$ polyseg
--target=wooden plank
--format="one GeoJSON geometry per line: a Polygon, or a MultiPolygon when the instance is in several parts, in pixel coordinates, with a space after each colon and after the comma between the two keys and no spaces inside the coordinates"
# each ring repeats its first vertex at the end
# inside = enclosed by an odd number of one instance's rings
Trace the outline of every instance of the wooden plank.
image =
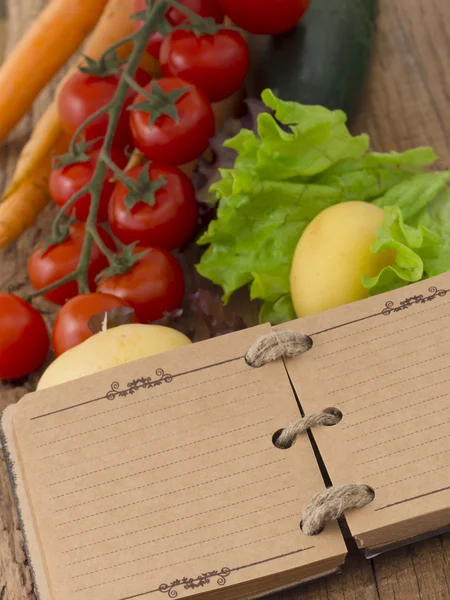
{"type": "MultiPolygon", "coordinates": [[[[424,3],[419,0],[380,0],[380,11],[375,56],[366,93],[353,128],[355,132],[366,131],[371,135],[373,148],[377,150],[404,149],[421,144],[431,144],[441,156],[440,166],[450,168],[450,74],[446,67],[450,50],[450,3],[434,0],[424,3]]],[[[450,536],[446,535],[367,561],[358,553],[352,551],[343,573],[275,596],[276,600],[450,600],[449,584],[450,572],[450,536]]],[[[7,585],[4,600],[34,600],[4,464],[0,458],[0,598],[3,586],[7,585]]],[[[36,228],[28,232],[17,242],[0,254],[0,290],[26,283],[26,262],[30,251],[48,229],[52,214],[51,206],[40,218],[36,228]]],[[[51,85],[40,97],[33,108],[0,151],[0,189],[11,174],[17,154],[52,93],[51,85]]],[[[10,17],[8,31],[11,44],[17,40],[45,2],[41,0],[9,0],[10,17]]],[[[9,403],[14,402],[35,385],[37,374],[19,386],[0,386],[0,410],[9,403]]],[[[191,269],[188,275],[190,290],[199,285],[199,279],[191,269]]],[[[234,309],[248,309],[246,296],[235,299],[234,309]]],[[[255,321],[255,312],[252,308],[249,317],[249,324],[255,321]]],[[[0,31],[0,46],[5,37],[0,31]]],[[[46,318],[51,321],[53,311],[46,318]]],[[[43,305],[48,312],[50,305],[43,305]]]]}

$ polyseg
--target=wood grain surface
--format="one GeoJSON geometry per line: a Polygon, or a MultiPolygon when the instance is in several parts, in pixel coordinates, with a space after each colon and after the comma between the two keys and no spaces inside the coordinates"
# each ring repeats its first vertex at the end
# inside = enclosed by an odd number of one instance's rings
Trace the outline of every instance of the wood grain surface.
{"type": "MultiPolygon", "coordinates": [[[[432,145],[440,156],[440,167],[450,169],[450,0],[381,0],[375,55],[366,92],[353,128],[355,132],[367,132],[371,135],[373,149],[381,151],[400,150],[421,144],[432,145]]],[[[377,557],[369,562],[349,542],[350,554],[342,573],[274,596],[275,600],[450,600],[450,535],[445,535],[377,557]]],[[[0,600],[35,600],[4,464],[0,458],[0,600]]],[[[36,227],[28,232],[15,244],[0,253],[0,290],[26,290],[26,262],[32,248],[48,229],[52,214],[51,206],[41,217],[36,227]]],[[[12,173],[17,154],[52,94],[52,85],[41,95],[30,112],[0,151],[0,189],[12,173]]],[[[9,19],[8,23],[9,47],[17,40],[44,4],[45,0],[8,0],[9,19]]],[[[0,411],[9,403],[15,402],[35,385],[37,375],[17,386],[0,385],[0,411]]],[[[233,308],[245,313],[249,324],[255,323],[256,313],[244,296],[237,296],[233,308]]],[[[200,282],[191,268],[187,273],[189,287],[194,290],[200,282]]],[[[41,304],[50,323],[54,312],[49,305],[41,304]]],[[[3,44],[4,29],[0,28],[0,52],[3,44]]]]}

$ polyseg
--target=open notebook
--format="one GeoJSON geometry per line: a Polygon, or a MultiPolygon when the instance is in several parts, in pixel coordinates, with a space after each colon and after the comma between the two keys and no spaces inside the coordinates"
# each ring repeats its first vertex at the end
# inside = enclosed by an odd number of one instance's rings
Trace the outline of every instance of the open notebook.
{"type": "Polygon", "coordinates": [[[312,494],[325,488],[319,465],[322,460],[333,484],[364,483],[375,489],[375,500],[363,508],[348,511],[345,516],[358,545],[369,552],[444,528],[450,523],[450,428],[448,414],[450,407],[450,274],[390,293],[284,325],[281,329],[300,330],[313,338],[313,348],[295,359],[279,360],[255,369],[245,362],[246,350],[261,336],[273,330],[268,324],[125,365],[90,377],[29,395],[2,414],[2,435],[39,600],[118,600],[204,597],[230,600],[253,598],[336,570],[344,562],[346,547],[337,522],[329,522],[320,534],[307,537],[300,528],[302,507],[312,494]],[[344,416],[336,426],[313,429],[311,439],[306,432],[286,451],[273,446],[273,434],[306,413],[316,412],[328,406],[338,407],[344,416]]]}

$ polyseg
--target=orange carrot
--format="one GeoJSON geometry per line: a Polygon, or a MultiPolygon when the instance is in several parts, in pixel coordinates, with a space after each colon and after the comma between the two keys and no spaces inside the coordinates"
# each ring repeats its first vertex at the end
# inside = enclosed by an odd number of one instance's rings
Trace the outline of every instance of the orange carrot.
{"type": "Polygon", "coordinates": [[[0,144],[29,109],[38,94],[74,53],[94,27],[105,7],[107,0],[91,0],[87,1],[71,0],[51,0],[39,15],[22,39],[6,59],[0,70],[0,144]]]}
{"type": "MultiPolygon", "coordinates": [[[[36,167],[49,152],[61,130],[59,118],[55,99],[36,125],[30,139],[24,148],[18,160],[13,177],[3,197],[6,198],[16,190],[22,182],[29,178],[36,167]]],[[[133,29],[133,24],[130,17],[135,10],[134,0],[109,0],[107,5],[95,29],[83,49],[83,53],[91,58],[98,59],[107,48],[132,33],[133,29]]],[[[56,98],[67,78],[71,76],[77,67],[77,64],[68,73],[58,86],[56,93],[56,98]]],[[[126,56],[130,53],[131,45],[125,45],[119,49],[119,56],[126,56]]],[[[88,6],[91,1],[83,0],[88,6]]],[[[82,57],[78,62],[82,62],[82,57]]]]}
{"type": "Polygon", "coordinates": [[[0,248],[4,247],[19,237],[24,231],[35,223],[37,217],[51,199],[48,188],[51,169],[51,154],[57,154],[67,151],[69,140],[67,134],[61,134],[57,139],[53,151],[46,156],[34,171],[32,176],[27,180],[6,200],[0,206],[0,248]]]}

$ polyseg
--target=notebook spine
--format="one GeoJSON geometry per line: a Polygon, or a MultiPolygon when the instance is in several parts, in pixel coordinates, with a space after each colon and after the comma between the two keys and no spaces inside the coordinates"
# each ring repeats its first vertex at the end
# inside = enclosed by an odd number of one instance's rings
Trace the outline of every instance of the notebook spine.
{"type": "MultiPolygon", "coordinates": [[[[303,508],[300,527],[305,535],[312,536],[320,534],[328,521],[339,519],[349,509],[363,507],[372,502],[375,496],[375,490],[366,484],[353,483],[337,486],[330,486],[313,495],[303,508]]],[[[313,346],[313,341],[310,336],[298,332],[288,331],[278,332],[274,331],[259,338],[249,349],[246,354],[245,359],[248,365],[254,368],[260,368],[273,361],[280,359],[294,358],[310,350],[313,346]]],[[[343,416],[340,410],[334,407],[329,407],[320,412],[307,415],[274,433],[273,440],[274,445],[283,449],[289,449],[297,438],[314,427],[321,426],[333,426],[340,422],[343,416]]]]}
{"type": "MultiPolygon", "coordinates": [[[[23,518],[18,492],[17,475],[12,457],[9,449],[8,442],[3,425],[4,413],[0,413],[0,444],[7,470],[18,520],[19,527],[21,531],[23,539],[23,544],[28,566],[34,585],[34,593],[36,597],[36,600],[42,600],[39,588],[38,589],[36,575],[29,547],[25,524],[23,518]]],[[[1,595],[0,600],[3,598],[3,590],[1,595]]],[[[6,586],[4,593],[6,594],[7,590],[6,586]]]]}

